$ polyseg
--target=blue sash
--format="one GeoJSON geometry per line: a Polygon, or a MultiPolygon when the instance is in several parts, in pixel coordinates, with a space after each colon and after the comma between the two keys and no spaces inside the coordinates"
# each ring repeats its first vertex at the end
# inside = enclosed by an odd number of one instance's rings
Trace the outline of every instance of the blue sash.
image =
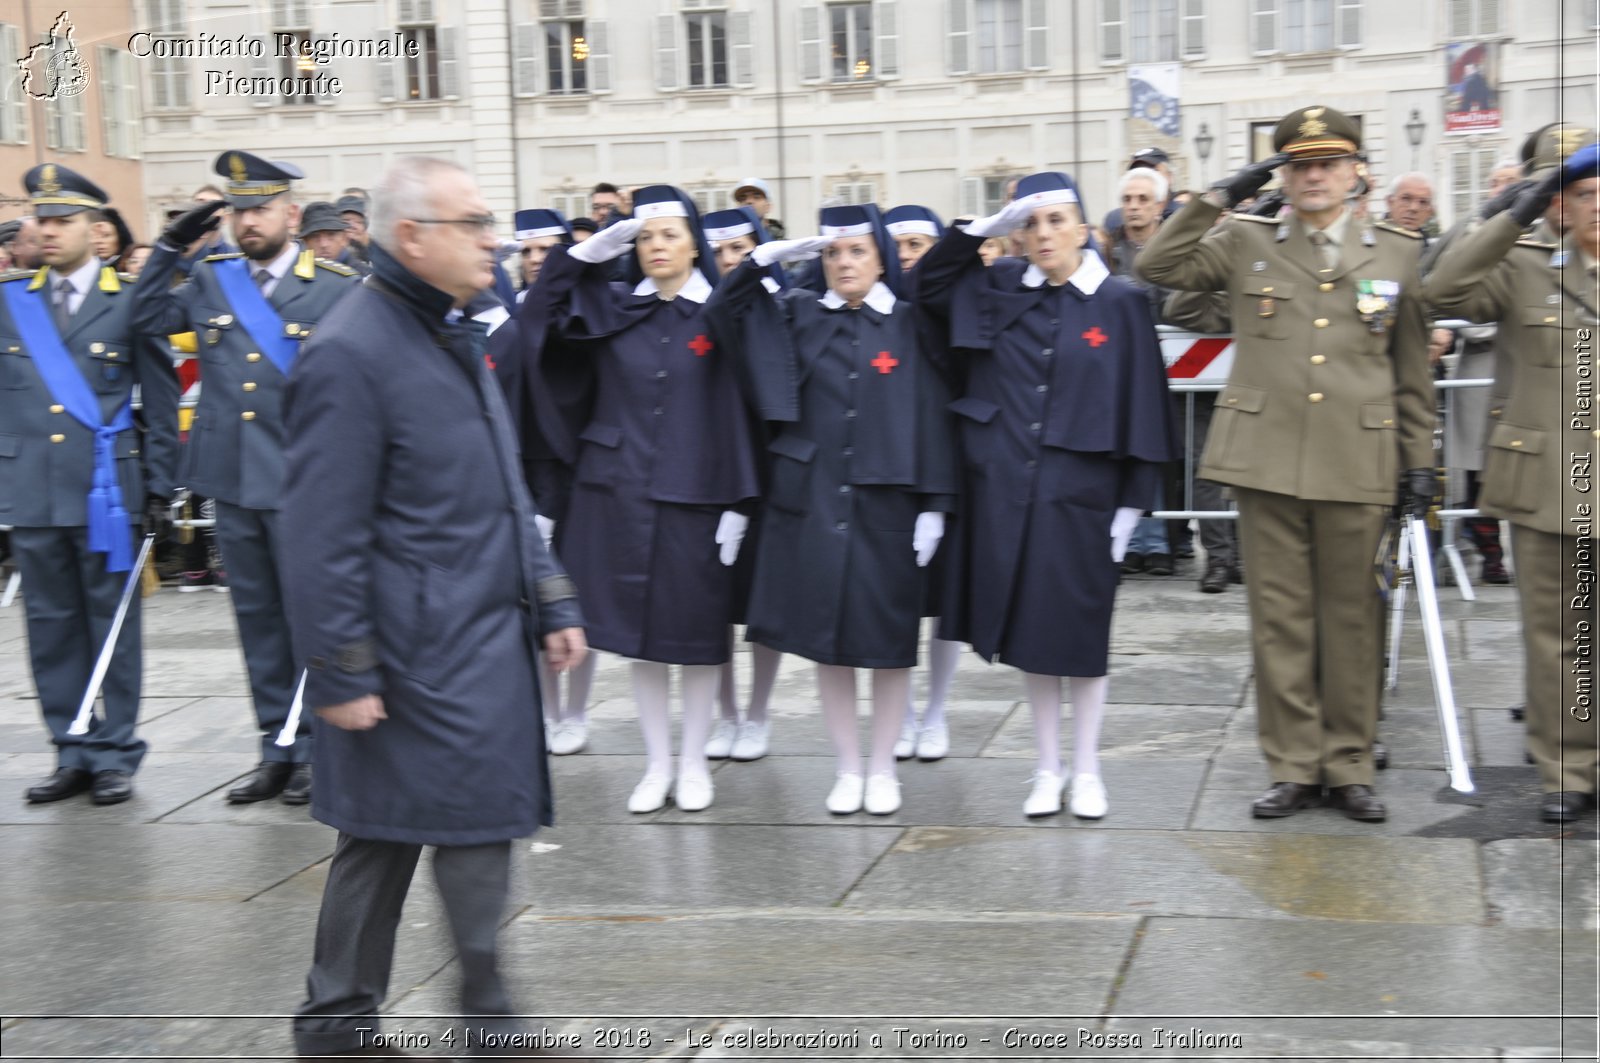
{"type": "Polygon", "coordinates": [[[298,341],[283,335],[283,320],[250,276],[245,259],[226,259],[213,263],[214,272],[237,317],[249,335],[284,376],[288,378],[298,351],[298,341]]]}
{"type": "Polygon", "coordinates": [[[134,428],[130,393],[109,424],[101,424],[99,399],[64,344],[42,296],[19,282],[1,285],[11,315],[48,390],[67,413],[95,434],[93,481],[87,500],[88,539],[90,551],[106,554],[107,572],[127,572],[132,566],[132,541],[116,468],[115,443],[119,434],[134,428]]]}

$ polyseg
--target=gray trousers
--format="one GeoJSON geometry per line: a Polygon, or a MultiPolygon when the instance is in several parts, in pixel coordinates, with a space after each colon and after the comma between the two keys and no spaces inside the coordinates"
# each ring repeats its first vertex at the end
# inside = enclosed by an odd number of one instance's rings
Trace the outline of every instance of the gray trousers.
{"type": "Polygon", "coordinates": [[[309,763],[312,759],[312,729],[302,723],[292,747],[278,747],[274,742],[288,718],[298,680],[279,572],[280,551],[276,511],[251,509],[216,501],[215,506],[217,539],[225,568],[249,680],[257,724],[261,732],[261,760],[309,763]]]}
{"type": "MultiPolygon", "coordinates": [[[[296,1051],[304,1055],[335,1054],[363,1047],[379,1029],[378,1013],[389,987],[399,918],[423,846],[356,838],[341,832],[333,855],[318,920],[313,963],[307,978],[307,998],[292,1021],[296,1051]]],[[[508,896],[511,842],[463,847],[435,847],[432,870],[445,908],[462,972],[460,1000],[462,1016],[505,1016],[500,1019],[474,1018],[465,1025],[501,1033],[514,1033],[510,1001],[497,969],[496,938],[508,896]]]]}
{"type": "Polygon", "coordinates": [[[22,579],[30,660],[44,720],[57,751],[57,767],[135,773],[146,751],[146,744],[135,736],[142,684],[141,633],[141,597],[135,591],[102,687],[104,716],[92,716],[89,733],[79,736],[67,734],[88,684],[130,573],[107,573],[104,555],[88,551],[88,528],[16,528],[11,533],[12,550],[22,579]]]}

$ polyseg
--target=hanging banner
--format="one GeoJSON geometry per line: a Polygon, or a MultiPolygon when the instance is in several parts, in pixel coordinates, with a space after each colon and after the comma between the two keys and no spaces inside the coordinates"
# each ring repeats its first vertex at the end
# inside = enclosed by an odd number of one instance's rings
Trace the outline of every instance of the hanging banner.
{"type": "Polygon", "coordinates": [[[1181,64],[1130,65],[1127,70],[1130,97],[1129,114],[1136,130],[1141,119],[1149,128],[1148,132],[1172,138],[1178,138],[1181,132],[1179,91],[1181,64]]]}
{"type": "Polygon", "coordinates": [[[1496,132],[1501,129],[1500,90],[1500,43],[1479,41],[1447,44],[1445,49],[1446,65],[1445,132],[1461,134],[1496,132]]]}

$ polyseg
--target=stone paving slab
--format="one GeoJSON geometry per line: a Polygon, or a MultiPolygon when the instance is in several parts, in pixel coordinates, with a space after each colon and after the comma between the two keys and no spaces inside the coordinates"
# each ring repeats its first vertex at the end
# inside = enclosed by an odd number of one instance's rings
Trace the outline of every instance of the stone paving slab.
{"type": "MultiPolygon", "coordinates": [[[[202,805],[214,802],[225,808],[220,791],[253,767],[253,762],[241,764],[238,757],[222,754],[166,753],[152,749],[134,779],[135,795],[125,803],[109,806],[93,806],[87,794],[52,803],[31,805],[21,798],[27,787],[49,776],[57,764],[54,752],[18,754],[0,760],[0,824],[89,824],[148,822],[175,813],[192,803],[202,805]]],[[[273,821],[293,822],[293,818],[273,821]]],[[[304,819],[303,808],[298,819],[304,819]]]]}
{"type": "Polygon", "coordinates": [[[1375,789],[1388,808],[1388,820],[1382,823],[1364,823],[1351,820],[1335,809],[1313,808],[1279,819],[1253,819],[1250,804],[1266,787],[1264,767],[1260,784],[1247,788],[1223,789],[1209,781],[1190,825],[1191,829],[1296,834],[1332,834],[1369,837],[1390,837],[1410,834],[1469,813],[1471,805],[1456,802],[1448,789],[1448,779],[1444,772],[1395,769],[1377,773],[1375,789]]]}
{"type": "MultiPolygon", "coordinates": [[[[1162,759],[1206,758],[1212,755],[1221,743],[1229,717],[1239,710],[1227,705],[1160,705],[1111,704],[1103,717],[1099,753],[1104,760],[1155,757],[1162,759]]],[[[983,756],[1034,759],[1037,751],[1031,706],[1023,701],[982,749],[983,756]]],[[[1063,755],[1069,757],[1073,744],[1074,717],[1069,703],[1063,710],[1061,728],[1063,755]]]]}
{"type": "Polygon", "coordinates": [[[1457,926],[1428,926],[1338,921],[1155,918],[1147,924],[1113,1007],[1118,1014],[1222,1016],[1252,1014],[1283,1016],[1280,1022],[1263,1022],[1263,1032],[1292,1036],[1356,1040],[1379,1039],[1430,1045],[1556,1045],[1560,1040],[1559,1014],[1592,1014],[1596,939],[1592,933],[1457,926]]]}
{"type": "MultiPolygon", "coordinates": [[[[1120,654],[1114,645],[1107,670],[1110,677],[1108,700],[1113,704],[1169,704],[1176,705],[1236,703],[1245,685],[1251,662],[1246,654],[1195,656],[1180,654],[1120,654]]],[[[991,700],[1020,700],[1024,694],[1021,672],[1002,664],[985,667],[981,664],[960,673],[958,696],[962,699],[991,700]]]]}
{"type": "Polygon", "coordinates": [[[1200,786],[1204,763],[1193,760],[1128,760],[1104,762],[1103,773],[1111,804],[1111,814],[1094,824],[1067,815],[1030,819],[1021,813],[1028,792],[1032,765],[1005,758],[949,759],[935,763],[907,762],[898,768],[903,807],[891,816],[832,816],[823,805],[835,776],[834,758],[786,757],[726,766],[715,772],[716,802],[705,812],[684,813],[670,807],[657,815],[663,822],[836,824],[841,827],[868,827],[882,825],[1012,826],[1046,829],[1178,829],[1186,822],[1200,786]]]}
{"type": "Polygon", "coordinates": [[[1403,923],[1478,924],[1486,914],[1474,888],[1479,873],[1476,846],[1467,840],[1370,839],[1312,835],[1178,834],[1163,832],[1072,832],[1065,835],[1020,829],[914,828],[896,843],[847,897],[846,905],[871,909],[928,909],[952,911],[1046,911],[1068,914],[1230,916],[1258,919],[1301,917],[1403,923]]]}
{"type": "Polygon", "coordinates": [[[1600,927],[1600,843],[1592,841],[1511,839],[1488,842],[1481,847],[1484,872],[1484,899],[1494,920],[1503,926],[1592,931],[1600,927]]]}

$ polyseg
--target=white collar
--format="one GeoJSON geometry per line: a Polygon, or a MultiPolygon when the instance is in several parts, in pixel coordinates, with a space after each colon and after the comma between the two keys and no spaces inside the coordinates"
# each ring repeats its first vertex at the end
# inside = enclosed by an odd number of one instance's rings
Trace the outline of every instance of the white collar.
{"type": "Polygon", "coordinates": [[[93,284],[103,264],[95,255],[90,254],[84,263],[70,274],[64,276],[52,268],[51,286],[53,290],[63,278],[71,284],[74,295],[85,295],[93,284]]]}
{"type": "MultiPolygon", "coordinates": [[[[1082,257],[1079,266],[1067,281],[1086,295],[1093,295],[1111,274],[1102,259],[1096,253],[1086,250],[1082,257]]],[[[1037,288],[1047,283],[1047,276],[1038,266],[1030,263],[1022,278],[1022,283],[1029,288],[1037,288]]]]}
{"type": "Polygon", "coordinates": [[[264,265],[254,260],[246,260],[249,273],[253,277],[258,270],[265,268],[275,281],[281,281],[288,272],[292,264],[299,253],[300,249],[296,241],[286,241],[285,247],[276,258],[264,265]]]}
{"type": "MultiPolygon", "coordinates": [[[[712,285],[698,269],[694,269],[687,280],[677,293],[678,297],[686,298],[695,303],[705,303],[712,293],[712,285]]],[[[653,278],[646,277],[633,290],[634,295],[645,295],[658,294],[659,290],[653,278]]]]}
{"type": "MultiPolygon", "coordinates": [[[[869,291],[862,302],[880,314],[889,315],[893,310],[897,302],[895,295],[883,282],[878,281],[869,291]]],[[[819,300],[827,309],[838,309],[847,305],[846,301],[830,288],[819,300]]]]}

